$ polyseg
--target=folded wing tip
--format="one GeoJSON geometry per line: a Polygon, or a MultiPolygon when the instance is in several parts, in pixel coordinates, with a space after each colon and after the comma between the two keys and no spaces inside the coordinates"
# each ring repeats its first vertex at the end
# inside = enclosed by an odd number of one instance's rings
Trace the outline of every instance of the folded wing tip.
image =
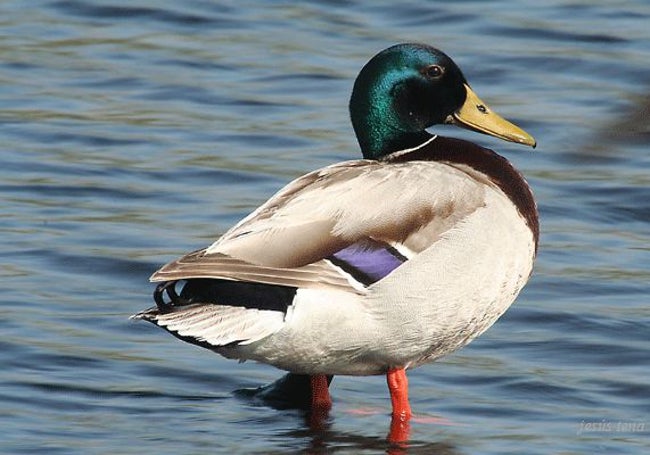
{"type": "Polygon", "coordinates": [[[149,282],[153,283],[156,282],[169,281],[163,276],[161,276],[161,273],[162,269],[159,269],[159,270],[153,273],[149,278],[149,282]]]}

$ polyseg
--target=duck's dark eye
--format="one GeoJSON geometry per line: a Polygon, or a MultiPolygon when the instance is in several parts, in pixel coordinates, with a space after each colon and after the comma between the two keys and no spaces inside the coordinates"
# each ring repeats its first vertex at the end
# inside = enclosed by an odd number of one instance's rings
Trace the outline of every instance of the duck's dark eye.
{"type": "Polygon", "coordinates": [[[437,79],[439,78],[443,75],[444,71],[442,67],[438,65],[431,65],[426,67],[423,71],[427,78],[432,79],[437,79]]]}

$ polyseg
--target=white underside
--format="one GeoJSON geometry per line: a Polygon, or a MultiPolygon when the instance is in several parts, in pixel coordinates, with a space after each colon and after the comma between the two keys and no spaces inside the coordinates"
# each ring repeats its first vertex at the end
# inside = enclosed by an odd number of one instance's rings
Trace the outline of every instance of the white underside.
{"type": "Polygon", "coordinates": [[[490,327],[511,305],[531,274],[535,247],[531,230],[513,205],[500,190],[493,187],[485,192],[485,204],[442,235],[433,245],[416,255],[385,278],[371,286],[366,295],[336,290],[299,289],[280,330],[260,340],[244,345],[215,349],[227,357],[256,360],[293,372],[311,374],[317,373],[358,375],[379,374],[392,367],[413,367],[440,357],[461,348],[490,327]]]}

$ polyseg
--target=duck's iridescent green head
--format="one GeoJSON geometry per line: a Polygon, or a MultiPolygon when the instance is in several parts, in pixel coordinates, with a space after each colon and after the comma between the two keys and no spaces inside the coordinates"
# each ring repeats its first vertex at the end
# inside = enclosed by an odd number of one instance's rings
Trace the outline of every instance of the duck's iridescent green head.
{"type": "Polygon", "coordinates": [[[355,82],[350,102],[350,110],[353,126],[365,158],[376,159],[396,151],[420,145],[431,137],[424,129],[436,124],[452,123],[511,141],[534,146],[535,140],[522,130],[495,114],[473,93],[457,65],[444,53],[427,45],[407,43],[393,46],[377,54],[364,66],[355,82]]]}

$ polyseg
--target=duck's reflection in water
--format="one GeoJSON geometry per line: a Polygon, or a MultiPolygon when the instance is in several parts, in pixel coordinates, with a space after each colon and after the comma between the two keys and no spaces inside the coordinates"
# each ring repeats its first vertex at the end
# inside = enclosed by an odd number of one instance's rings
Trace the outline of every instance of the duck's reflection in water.
{"type": "MultiPolygon", "coordinates": [[[[306,450],[301,448],[300,453],[315,454],[325,453],[332,447],[340,447],[357,448],[361,450],[376,449],[392,455],[411,454],[460,454],[452,445],[446,442],[429,442],[410,440],[410,434],[411,426],[408,420],[403,421],[397,418],[390,418],[389,430],[386,438],[365,436],[343,432],[332,429],[332,419],[329,413],[329,408],[311,409],[311,381],[309,375],[288,373],[271,384],[254,389],[242,389],[235,391],[236,395],[279,410],[294,409],[304,410],[305,428],[293,430],[284,435],[300,439],[309,438],[309,444],[306,450]]],[[[328,376],[328,384],[332,382],[333,376],[328,376]]],[[[267,452],[270,454],[279,452],[267,452]]]]}

